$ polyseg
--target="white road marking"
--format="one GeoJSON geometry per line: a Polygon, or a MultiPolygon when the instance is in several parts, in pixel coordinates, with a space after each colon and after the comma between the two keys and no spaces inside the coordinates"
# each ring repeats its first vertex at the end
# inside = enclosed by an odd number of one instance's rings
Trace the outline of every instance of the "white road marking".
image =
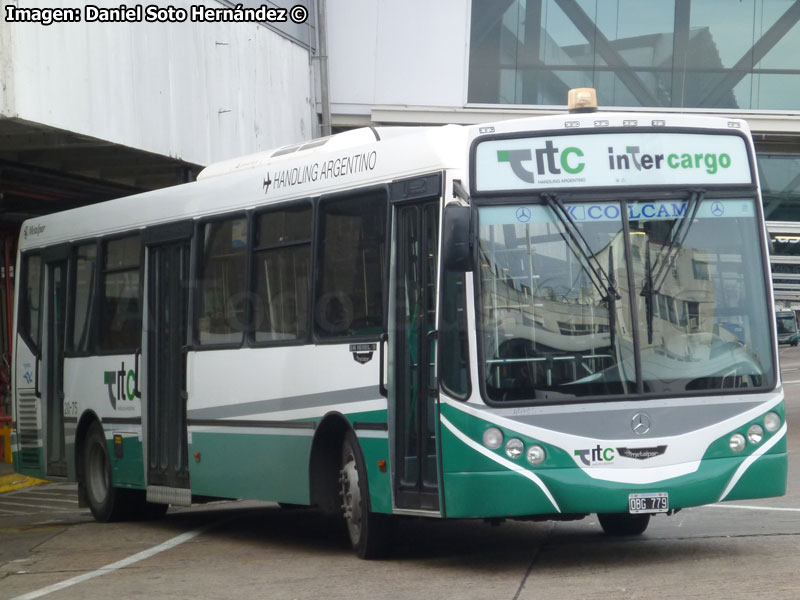
{"type": "Polygon", "coordinates": [[[151,557],[189,541],[210,529],[233,519],[229,518],[218,522],[177,536],[161,544],[91,572],[83,574],[29,593],[18,596],[10,600],[33,600],[63,589],[126,567],[151,557]]]}
{"type": "Polygon", "coordinates": [[[800,512],[800,508],[775,507],[763,506],[734,505],[725,503],[726,504],[714,504],[705,506],[702,508],[725,508],[749,510],[764,511],[773,511],[796,512],[800,512]]]}
{"type": "Polygon", "coordinates": [[[32,497],[28,495],[24,496],[20,495],[15,495],[17,496],[12,496],[16,499],[25,500],[31,501],[31,503],[49,503],[53,502],[57,503],[78,504],[78,500],[69,500],[46,497],[36,496],[32,497]]]}
{"type": "Polygon", "coordinates": [[[58,493],[58,491],[51,492],[49,491],[28,490],[23,493],[26,495],[32,495],[45,497],[57,497],[62,498],[66,495],[62,493],[58,493]]]}
{"type": "Polygon", "coordinates": [[[26,503],[13,502],[4,500],[0,501],[0,506],[18,506],[30,509],[41,509],[52,510],[60,512],[63,512],[67,510],[66,508],[62,508],[45,505],[37,504],[32,502],[26,503]]]}
{"type": "Polygon", "coordinates": [[[16,511],[0,508],[0,514],[24,515],[26,515],[29,513],[18,511],[16,511]]]}
{"type": "Polygon", "coordinates": [[[783,381],[780,383],[785,384],[789,384],[800,383],[800,380],[791,380],[789,381],[783,381]]]}

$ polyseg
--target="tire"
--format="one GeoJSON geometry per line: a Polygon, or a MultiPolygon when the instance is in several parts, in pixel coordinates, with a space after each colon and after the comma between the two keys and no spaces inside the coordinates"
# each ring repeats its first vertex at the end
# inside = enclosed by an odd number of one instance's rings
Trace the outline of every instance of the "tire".
{"type": "Polygon", "coordinates": [[[352,547],[360,558],[365,559],[383,558],[389,554],[391,548],[395,521],[388,515],[373,513],[370,508],[367,479],[364,460],[355,434],[350,430],[346,434],[342,447],[340,478],[342,505],[343,515],[352,547]]]}
{"type": "Polygon", "coordinates": [[[630,514],[621,513],[617,514],[597,514],[602,530],[608,535],[617,536],[625,536],[640,535],[647,529],[650,518],[650,514],[630,514]]]}
{"type": "Polygon", "coordinates": [[[168,505],[148,502],[144,491],[118,488],[113,485],[108,447],[101,425],[96,422],[91,426],[86,439],[83,456],[84,480],[90,509],[95,519],[101,522],[110,522],[128,520],[154,520],[163,517],[168,509],[168,505]]]}
{"type": "Polygon", "coordinates": [[[90,509],[95,519],[101,522],[110,522],[122,520],[127,516],[123,501],[124,491],[113,486],[108,448],[102,426],[96,422],[91,425],[87,436],[83,453],[83,463],[86,491],[90,509]]]}

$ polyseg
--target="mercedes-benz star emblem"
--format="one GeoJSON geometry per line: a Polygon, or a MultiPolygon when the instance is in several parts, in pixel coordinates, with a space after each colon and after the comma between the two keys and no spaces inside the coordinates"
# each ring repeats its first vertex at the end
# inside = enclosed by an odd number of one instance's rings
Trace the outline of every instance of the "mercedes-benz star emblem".
{"type": "Polygon", "coordinates": [[[635,434],[639,435],[643,435],[649,432],[651,428],[651,421],[649,416],[645,413],[638,413],[633,416],[631,422],[631,426],[635,434]]]}
{"type": "Polygon", "coordinates": [[[521,207],[516,210],[516,217],[518,221],[522,223],[526,223],[530,221],[531,217],[531,212],[529,208],[525,207],[521,207]]]}
{"type": "Polygon", "coordinates": [[[711,211],[713,215],[719,217],[724,214],[724,207],[720,201],[714,201],[711,206],[711,211]]]}

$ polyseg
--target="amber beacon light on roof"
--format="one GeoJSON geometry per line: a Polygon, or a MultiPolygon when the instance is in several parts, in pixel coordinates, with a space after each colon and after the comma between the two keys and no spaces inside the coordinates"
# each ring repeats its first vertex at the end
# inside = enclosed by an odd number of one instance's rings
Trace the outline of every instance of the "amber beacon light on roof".
{"type": "Polygon", "coordinates": [[[598,109],[596,89],[592,88],[575,88],[568,91],[568,108],[570,113],[594,112],[598,109]]]}

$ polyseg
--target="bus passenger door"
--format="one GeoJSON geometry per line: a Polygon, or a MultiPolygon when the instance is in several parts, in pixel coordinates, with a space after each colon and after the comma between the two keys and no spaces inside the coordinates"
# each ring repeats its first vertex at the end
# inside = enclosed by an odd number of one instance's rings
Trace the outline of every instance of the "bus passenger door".
{"type": "Polygon", "coordinates": [[[58,246],[47,251],[44,256],[46,280],[46,306],[42,361],[44,379],[43,396],[46,423],[45,429],[46,474],[50,476],[67,476],[64,428],[64,355],[65,351],[67,284],[68,263],[67,258],[69,250],[68,246],[58,246]]]}
{"type": "Polygon", "coordinates": [[[188,444],[186,410],[186,359],[189,292],[189,277],[191,222],[152,229],[144,237],[147,248],[145,353],[142,358],[145,368],[144,404],[146,424],[147,501],[187,506],[191,503],[188,461],[188,444]]]}
{"type": "Polygon", "coordinates": [[[437,418],[434,359],[434,340],[440,195],[440,177],[420,178],[419,186],[435,191],[435,199],[395,205],[393,282],[389,334],[389,363],[392,367],[390,401],[394,400],[394,493],[396,507],[408,509],[439,510],[439,487],[436,426],[437,418]]]}

